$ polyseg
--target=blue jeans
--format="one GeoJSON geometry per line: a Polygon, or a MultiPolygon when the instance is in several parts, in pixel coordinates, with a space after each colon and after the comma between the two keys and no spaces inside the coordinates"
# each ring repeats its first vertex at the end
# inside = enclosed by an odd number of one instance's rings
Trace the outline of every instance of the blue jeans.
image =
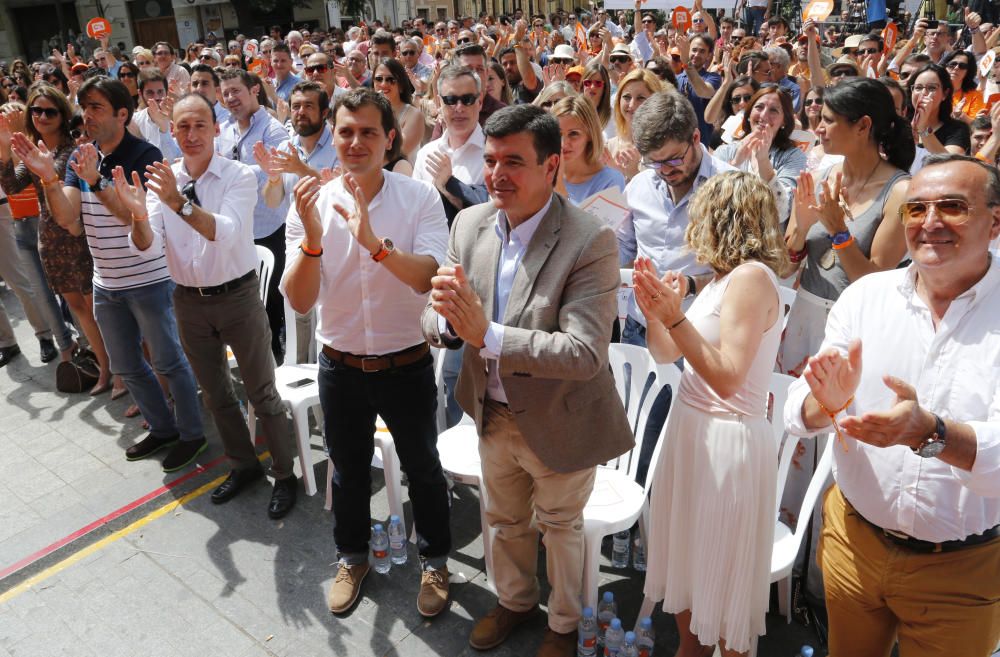
{"type": "Polygon", "coordinates": [[[764,22],[764,16],[767,10],[766,7],[746,7],[744,14],[744,21],[746,24],[747,36],[757,37],[764,22]]]}
{"type": "Polygon", "coordinates": [[[111,371],[121,377],[150,427],[152,436],[165,437],[180,434],[182,440],[200,440],[204,435],[196,384],[191,368],[180,346],[172,299],[174,283],[169,280],[149,285],[121,290],[108,290],[94,285],[94,313],[108,352],[111,371]],[[168,381],[175,408],[173,413],[152,369],[143,356],[142,339],[148,342],[153,368],[168,381]]]}
{"type": "Polygon", "coordinates": [[[23,274],[28,278],[34,291],[36,304],[52,332],[53,337],[59,349],[63,351],[70,348],[73,344],[72,334],[68,325],[63,319],[62,309],[49,285],[42,266],[38,249],[38,217],[29,217],[13,222],[15,240],[20,251],[23,264],[23,274]]]}
{"type": "MultiPolygon", "coordinates": [[[[652,403],[645,427],[638,428],[642,431],[640,454],[636,472],[636,480],[640,485],[644,484],[651,461],[653,451],[659,439],[660,433],[666,421],[671,404],[673,391],[669,386],[662,387],[652,403]]],[[[625,325],[622,331],[622,343],[646,347],[646,328],[631,316],[626,318],[625,325]]]]}
{"type": "Polygon", "coordinates": [[[451,428],[460,422],[464,412],[455,399],[455,391],[463,360],[464,345],[458,349],[446,349],[443,355],[444,361],[442,374],[446,392],[446,428],[451,428]]]}

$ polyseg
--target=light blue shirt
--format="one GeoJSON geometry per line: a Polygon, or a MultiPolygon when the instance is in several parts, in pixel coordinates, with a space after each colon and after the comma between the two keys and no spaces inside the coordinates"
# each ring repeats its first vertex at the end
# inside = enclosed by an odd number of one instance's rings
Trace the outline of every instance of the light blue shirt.
{"type": "MultiPolygon", "coordinates": [[[[301,137],[296,134],[290,139],[289,144],[295,148],[303,162],[320,174],[324,168],[335,168],[340,162],[332,142],[332,133],[328,123],[324,121],[322,132],[311,153],[306,154],[301,144],[301,137]]],[[[295,185],[301,178],[294,174],[286,173],[282,175],[282,180],[286,198],[291,198],[295,185]]]]}
{"type": "Polygon", "coordinates": [[[276,95],[283,100],[287,102],[289,99],[291,91],[295,85],[302,81],[302,78],[294,74],[290,74],[280,83],[275,79],[276,95]]]}
{"type": "Polygon", "coordinates": [[[214,108],[216,119],[216,123],[220,125],[225,122],[229,120],[231,115],[228,109],[226,109],[220,101],[217,101],[214,106],[214,108]]]}
{"type": "MultiPolygon", "coordinates": [[[[692,186],[688,193],[675,204],[670,194],[669,187],[655,170],[645,169],[632,178],[625,189],[625,195],[631,210],[617,232],[620,251],[620,263],[622,267],[631,267],[638,256],[649,257],[658,272],[677,271],[687,275],[700,275],[711,271],[708,266],[696,263],[693,253],[686,247],[685,234],[689,221],[689,203],[694,194],[707,179],[718,174],[734,170],[728,163],[713,157],[702,144],[702,160],[692,186]]],[[[629,316],[645,325],[645,320],[633,298],[629,307],[629,316]]]]}
{"type": "Polygon", "coordinates": [[[626,183],[624,175],[618,170],[606,166],[588,180],[578,183],[565,182],[569,200],[575,205],[579,205],[589,197],[597,193],[613,187],[623,192],[626,183]]]}
{"type": "MultiPolygon", "coordinates": [[[[283,126],[269,114],[264,107],[260,107],[251,118],[249,129],[241,133],[237,120],[232,116],[220,126],[220,134],[216,139],[217,151],[221,156],[239,161],[251,167],[257,177],[258,189],[262,189],[267,180],[267,176],[256,163],[253,152],[254,145],[260,141],[268,148],[273,147],[287,150],[288,135],[283,126]]],[[[258,198],[254,211],[254,240],[262,239],[274,233],[284,224],[289,208],[289,200],[287,195],[276,208],[268,208],[261,193],[258,198]]]]}

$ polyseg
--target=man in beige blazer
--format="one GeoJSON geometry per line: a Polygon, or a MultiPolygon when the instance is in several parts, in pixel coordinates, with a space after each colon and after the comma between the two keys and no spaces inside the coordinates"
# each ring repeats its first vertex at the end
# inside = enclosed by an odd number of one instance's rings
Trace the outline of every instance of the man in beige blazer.
{"type": "Polygon", "coordinates": [[[500,645],[514,628],[538,611],[537,532],[530,526],[533,514],[543,534],[551,592],[548,602],[548,631],[537,655],[568,657],[573,651],[580,614],[584,557],[583,510],[594,485],[596,467],[632,447],[633,439],[607,360],[619,281],[617,240],[609,228],[553,193],[553,180],[559,169],[561,139],[558,121],[542,110],[527,104],[501,109],[486,122],[485,181],[493,201],[461,211],[453,224],[446,263],[432,280],[431,300],[422,317],[424,333],[431,345],[455,348],[468,342],[455,395],[461,407],[474,418],[479,432],[488,521],[495,532],[492,555],[499,605],[476,623],[469,642],[482,651],[500,645]]]}

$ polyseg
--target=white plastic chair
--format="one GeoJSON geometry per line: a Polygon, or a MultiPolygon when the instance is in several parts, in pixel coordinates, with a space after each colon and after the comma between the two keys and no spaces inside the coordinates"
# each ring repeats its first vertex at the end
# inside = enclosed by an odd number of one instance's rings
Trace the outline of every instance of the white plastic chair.
{"type": "Polygon", "coordinates": [[[648,493],[652,486],[660,451],[663,447],[665,424],[659,431],[644,485],[639,485],[635,480],[646,425],[651,407],[660,389],[665,385],[671,385],[675,398],[681,372],[673,363],[659,365],[656,371],[656,378],[642,401],[638,416],[637,442],[634,448],[606,466],[598,467],[593,490],[584,511],[585,554],[583,588],[584,606],[597,607],[602,541],[605,536],[629,529],[639,519],[640,536],[644,542],[648,532],[648,493]]]}
{"type": "Polygon", "coordinates": [[[623,323],[628,314],[629,305],[634,294],[633,281],[633,269],[620,269],[620,286],[617,297],[619,320],[623,323]]]}
{"type": "MultiPolygon", "coordinates": [[[[266,302],[267,289],[271,278],[274,267],[274,257],[272,252],[264,246],[259,245],[255,245],[255,249],[258,257],[257,271],[259,282],[259,295],[262,302],[266,302]]],[[[230,369],[237,366],[234,354],[231,349],[227,346],[227,358],[230,369]]]]}
{"type": "Polygon", "coordinates": [[[782,330],[786,329],[792,307],[794,304],[797,297],[797,293],[795,289],[783,286],[778,286],[779,296],[779,300],[783,313],[783,319],[782,330]]]}
{"type": "Polygon", "coordinates": [[[615,385],[626,411],[630,427],[636,435],[640,409],[645,399],[646,389],[650,376],[656,372],[656,365],[646,348],[634,345],[619,343],[609,345],[609,362],[615,381],[615,385]]]}

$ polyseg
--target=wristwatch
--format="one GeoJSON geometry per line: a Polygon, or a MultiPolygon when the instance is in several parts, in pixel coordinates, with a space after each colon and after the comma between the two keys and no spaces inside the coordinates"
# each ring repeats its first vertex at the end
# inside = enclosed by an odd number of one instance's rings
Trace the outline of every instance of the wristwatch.
{"type": "Polygon", "coordinates": [[[833,234],[829,234],[828,237],[831,241],[834,247],[839,246],[845,243],[851,239],[852,235],[849,230],[845,230],[833,234]]]}
{"type": "Polygon", "coordinates": [[[394,252],[395,248],[393,242],[388,238],[382,238],[380,241],[380,249],[371,256],[375,262],[380,262],[394,252]]]}
{"type": "Polygon", "coordinates": [[[92,188],[94,192],[99,192],[110,187],[111,187],[112,183],[111,179],[101,175],[98,180],[93,186],[92,188]]]}
{"type": "Polygon", "coordinates": [[[183,204],[180,209],[179,214],[184,217],[188,217],[192,215],[194,208],[193,202],[188,198],[183,204]]]}
{"type": "Polygon", "coordinates": [[[929,458],[936,457],[942,453],[946,446],[946,427],[943,420],[937,414],[932,414],[935,421],[935,427],[931,434],[922,441],[916,448],[913,448],[913,452],[923,458],[929,458]]]}

